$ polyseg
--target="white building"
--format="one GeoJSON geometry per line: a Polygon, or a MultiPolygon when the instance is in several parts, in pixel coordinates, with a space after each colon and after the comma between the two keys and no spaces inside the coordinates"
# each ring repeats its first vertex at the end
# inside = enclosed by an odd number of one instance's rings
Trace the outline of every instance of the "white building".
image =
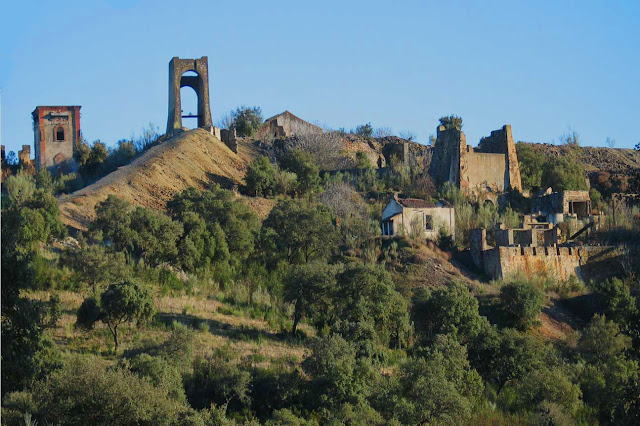
{"type": "Polygon", "coordinates": [[[382,212],[382,236],[390,236],[406,234],[411,235],[421,235],[426,239],[437,240],[440,230],[444,228],[449,235],[455,236],[455,209],[452,207],[446,207],[442,202],[432,203],[421,199],[409,198],[399,198],[394,195],[382,212]]]}

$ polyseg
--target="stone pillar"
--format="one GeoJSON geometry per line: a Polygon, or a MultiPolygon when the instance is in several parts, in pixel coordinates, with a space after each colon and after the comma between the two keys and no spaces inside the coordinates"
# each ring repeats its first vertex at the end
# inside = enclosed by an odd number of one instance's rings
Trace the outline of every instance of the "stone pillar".
{"type": "Polygon", "coordinates": [[[483,251],[487,248],[486,241],[486,230],[482,228],[475,228],[470,231],[470,250],[472,259],[475,265],[483,270],[483,251]]]}
{"type": "Polygon", "coordinates": [[[208,66],[208,58],[205,56],[199,59],[181,59],[177,57],[172,58],[169,64],[169,110],[167,126],[167,135],[182,128],[182,115],[180,89],[183,87],[190,87],[194,89],[198,98],[198,127],[209,129],[212,125],[209,97],[208,66]],[[188,71],[196,72],[197,76],[183,76],[188,71]]]}

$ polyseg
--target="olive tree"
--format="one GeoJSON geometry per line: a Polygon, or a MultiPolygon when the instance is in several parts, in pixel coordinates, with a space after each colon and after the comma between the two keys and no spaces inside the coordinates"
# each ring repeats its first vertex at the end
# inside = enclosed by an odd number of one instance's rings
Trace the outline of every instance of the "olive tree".
{"type": "Polygon", "coordinates": [[[93,297],[85,299],[78,311],[76,324],[80,327],[87,329],[92,329],[96,321],[100,321],[107,325],[114,339],[115,351],[117,352],[119,345],[119,339],[118,328],[121,324],[135,321],[139,324],[152,318],[155,312],[154,304],[150,294],[146,288],[132,281],[126,281],[119,284],[111,284],[100,296],[99,302],[93,297]]]}

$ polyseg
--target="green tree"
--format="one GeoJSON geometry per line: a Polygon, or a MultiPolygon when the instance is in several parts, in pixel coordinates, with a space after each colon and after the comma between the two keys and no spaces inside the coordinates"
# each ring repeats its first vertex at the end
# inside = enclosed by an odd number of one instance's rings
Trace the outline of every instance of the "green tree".
{"type": "Polygon", "coordinates": [[[257,196],[270,196],[275,194],[276,190],[276,171],[267,156],[260,156],[253,160],[247,169],[246,178],[247,188],[252,195],[257,196]]]}
{"type": "Polygon", "coordinates": [[[445,127],[445,129],[450,130],[448,129],[456,128],[457,130],[461,130],[463,125],[463,121],[462,118],[455,115],[451,115],[447,116],[444,116],[439,119],[440,125],[446,126],[445,127]]]}
{"type": "Polygon", "coordinates": [[[531,282],[523,280],[518,280],[502,286],[500,296],[502,307],[510,326],[514,326],[522,330],[525,330],[534,324],[541,311],[544,301],[544,297],[542,291],[531,282]]]}
{"type": "Polygon", "coordinates": [[[198,358],[194,361],[193,372],[187,383],[187,396],[192,406],[199,408],[204,408],[209,406],[213,403],[221,406],[225,412],[233,400],[241,408],[250,404],[251,373],[242,370],[236,362],[229,348],[219,348],[210,357],[198,358]]]}
{"type": "Polygon", "coordinates": [[[615,424],[622,421],[628,417],[633,409],[637,410],[638,381],[640,377],[640,371],[637,361],[628,359],[625,352],[629,345],[629,338],[621,333],[617,324],[608,320],[603,316],[595,315],[589,325],[583,332],[578,343],[578,351],[586,362],[580,377],[580,381],[585,401],[597,409],[601,422],[615,424]]]}
{"type": "Polygon", "coordinates": [[[542,178],[546,157],[541,153],[536,151],[531,144],[523,142],[518,142],[516,145],[516,150],[523,188],[526,190],[531,190],[542,187],[542,178]]]}
{"type": "Polygon", "coordinates": [[[140,207],[137,207],[131,214],[130,226],[133,233],[133,253],[142,258],[150,265],[157,265],[163,262],[169,262],[174,261],[177,251],[176,245],[178,238],[182,235],[183,231],[181,224],[173,221],[164,214],[140,207]]]}
{"type": "Polygon", "coordinates": [[[315,192],[319,189],[320,183],[319,169],[312,156],[309,154],[299,149],[293,149],[286,152],[279,160],[280,167],[284,170],[297,174],[297,189],[303,194],[311,193],[315,192]]]}
{"type": "Polygon", "coordinates": [[[135,238],[134,233],[131,228],[131,207],[129,203],[113,195],[109,195],[106,200],[97,204],[95,208],[96,218],[91,226],[91,231],[100,231],[104,240],[112,245],[116,251],[132,251],[135,238]]]}
{"type": "Polygon", "coordinates": [[[195,212],[205,221],[209,232],[218,244],[216,257],[222,258],[227,250],[230,255],[229,259],[236,262],[246,259],[253,251],[255,237],[258,233],[260,222],[257,216],[247,205],[236,199],[232,192],[222,189],[218,186],[213,186],[210,191],[201,191],[195,188],[189,188],[177,194],[167,204],[167,211],[173,219],[184,223],[184,215],[188,212],[195,212]],[[222,236],[227,244],[222,243],[222,236]]]}
{"type": "Polygon", "coordinates": [[[368,169],[373,167],[369,158],[366,153],[362,151],[358,151],[356,154],[356,168],[361,169],[368,169]]]}
{"type": "Polygon", "coordinates": [[[261,127],[263,120],[261,108],[256,106],[252,107],[241,106],[236,108],[231,114],[232,120],[232,125],[236,130],[238,135],[241,136],[250,137],[254,135],[257,130],[261,127]]]}
{"type": "Polygon", "coordinates": [[[91,329],[97,320],[106,324],[114,339],[115,351],[118,352],[119,341],[118,327],[124,323],[135,321],[139,324],[152,318],[155,312],[153,300],[146,288],[132,281],[126,281],[119,284],[111,284],[100,296],[99,305],[94,298],[85,299],[78,312],[76,325],[86,329],[91,329]]]}
{"type": "Polygon", "coordinates": [[[148,378],[155,387],[161,387],[166,389],[168,396],[177,401],[186,402],[186,397],[182,377],[178,369],[162,357],[154,356],[144,353],[134,356],[126,365],[128,370],[140,377],[148,378]]]}
{"type": "Polygon", "coordinates": [[[197,416],[185,403],[173,397],[168,387],[155,385],[149,380],[122,368],[107,368],[100,358],[75,355],[70,358],[63,368],[55,372],[45,380],[38,381],[29,391],[11,394],[3,403],[3,420],[13,424],[21,424],[24,413],[31,413],[34,420],[39,424],[94,425],[170,425],[191,423],[189,419],[197,416]]]}
{"type": "Polygon", "coordinates": [[[425,343],[432,341],[438,334],[450,334],[458,339],[461,343],[466,344],[472,341],[486,324],[486,318],[480,316],[478,309],[478,301],[470,292],[464,283],[457,282],[451,285],[437,289],[433,292],[426,290],[417,294],[412,311],[412,316],[416,328],[416,332],[425,343]]]}
{"type": "Polygon", "coordinates": [[[129,274],[124,253],[122,252],[116,252],[112,253],[106,250],[104,246],[97,244],[87,246],[75,251],[66,251],[64,258],[64,263],[72,268],[81,281],[87,283],[91,288],[95,296],[101,284],[109,282],[115,282],[124,280],[129,274]]]}
{"type": "Polygon", "coordinates": [[[366,138],[368,138],[372,137],[373,133],[373,128],[370,122],[366,124],[358,125],[355,130],[354,133],[359,136],[366,138]]]}
{"type": "Polygon", "coordinates": [[[541,182],[543,187],[551,187],[554,191],[575,190],[586,190],[587,186],[584,168],[573,154],[563,156],[550,158],[545,162],[541,182]]]}
{"type": "Polygon", "coordinates": [[[390,274],[378,265],[366,265],[358,263],[354,263],[347,266],[344,271],[338,274],[333,303],[337,322],[334,326],[346,339],[356,343],[359,355],[373,355],[375,348],[372,344],[399,347],[405,346],[408,340],[410,329],[407,301],[395,290],[390,274]],[[370,342],[371,337],[374,341],[370,342]]]}
{"type": "Polygon", "coordinates": [[[371,389],[370,385],[376,378],[376,374],[366,359],[356,359],[356,350],[353,345],[338,335],[333,335],[317,339],[311,344],[312,354],[303,361],[302,368],[311,378],[309,385],[309,393],[315,406],[330,409],[337,407],[344,403],[357,403],[367,397],[371,389]]]}
{"type": "Polygon", "coordinates": [[[307,263],[317,259],[323,259],[328,256],[332,248],[336,233],[335,228],[332,222],[330,213],[327,208],[323,206],[301,201],[283,200],[274,207],[263,224],[262,239],[263,253],[269,255],[274,266],[279,259],[285,260],[290,264],[296,264],[307,263]],[[276,252],[267,252],[268,247],[274,248],[276,252]]]}
{"type": "Polygon", "coordinates": [[[297,327],[300,321],[307,316],[311,316],[317,312],[327,312],[329,308],[329,300],[330,292],[335,283],[335,277],[332,271],[323,262],[313,262],[301,265],[297,265],[290,269],[284,279],[284,283],[283,296],[285,301],[294,305],[292,333],[295,335],[297,327]]]}
{"type": "Polygon", "coordinates": [[[24,296],[21,291],[33,285],[40,260],[39,247],[51,238],[61,238],[66,234],[66,229],[60,220],[58,206],[54,197],[44,189],[36,189],[32,178],[19,174],[8,178],[6,183],[8,194],[7,199],[3,199],[1,227],[1,251],[2,275],[1,280],[2,346],[2,391],[3,395],[10,391],[20,389],[46,373],[47,364],[41,361],[42,355],[51,351],[51,341],[46,339],[45,330],[49,325],[47,304],[24,296]]]}
{"type": "Polygon", "coordinates": [[[402,424],[464,424],[470,417],[483,391],[482,380],[476,371],[471,368],[467,359],[465,348],[450,337],[439,336],[431,350],[427,352],[425,357],[412,358],[402,364],[398,372],[386,379],[386,383],[379,387],[373,398],[373,405],[389,419],[394,419],[402,424]]]}

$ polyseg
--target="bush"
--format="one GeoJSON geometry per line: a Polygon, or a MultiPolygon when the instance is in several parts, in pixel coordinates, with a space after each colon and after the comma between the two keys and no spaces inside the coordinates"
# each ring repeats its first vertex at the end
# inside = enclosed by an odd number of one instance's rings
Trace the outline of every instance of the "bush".
{"type": "Polygon", "coordinates": [[[534,324],[541,311],[544,301],[544,297],[542,291],[529,281],[516,281],[502,286],[500,297],[503,310],[510,325],[523,330],[534,324]]]}
{"type": "Polygon", "coordinates": [[[254,135],[257,130],[262,126],[263,120],[261,108],[256,106],[252,107],[241,106],[236,108],[236,110],[231,113],[232,121],[232,125],[236,130],[238,136],[250,137],[254,135]]]}
{"type": "Polygon", "coordinates": [[[246,177],[247,188],[250,194],[257,196],[271,196],[275,194],[276,190],[276,171],[267,156],[260,156],[252,161],[247,170],[246,177]]]}
{"type": "Polygon", "coordinates": [[[17,420],[24,413],[31,413],[34,420],[41,424],[85,425],[94,424],[127,425],[137,424],[170,425],[183,423],[185,416],[192,414],[192,410],[185,404],[172,397],[166,386],[155,386],[151,381],[141,378],[125,369],[105,369],[104,365],[98,358],[75,356],[68,361],[62,369],[53,373],[48,379],[37,382],[29,392],[9,395],[3,404],[3,423],[7,414],[17,420]]]}

